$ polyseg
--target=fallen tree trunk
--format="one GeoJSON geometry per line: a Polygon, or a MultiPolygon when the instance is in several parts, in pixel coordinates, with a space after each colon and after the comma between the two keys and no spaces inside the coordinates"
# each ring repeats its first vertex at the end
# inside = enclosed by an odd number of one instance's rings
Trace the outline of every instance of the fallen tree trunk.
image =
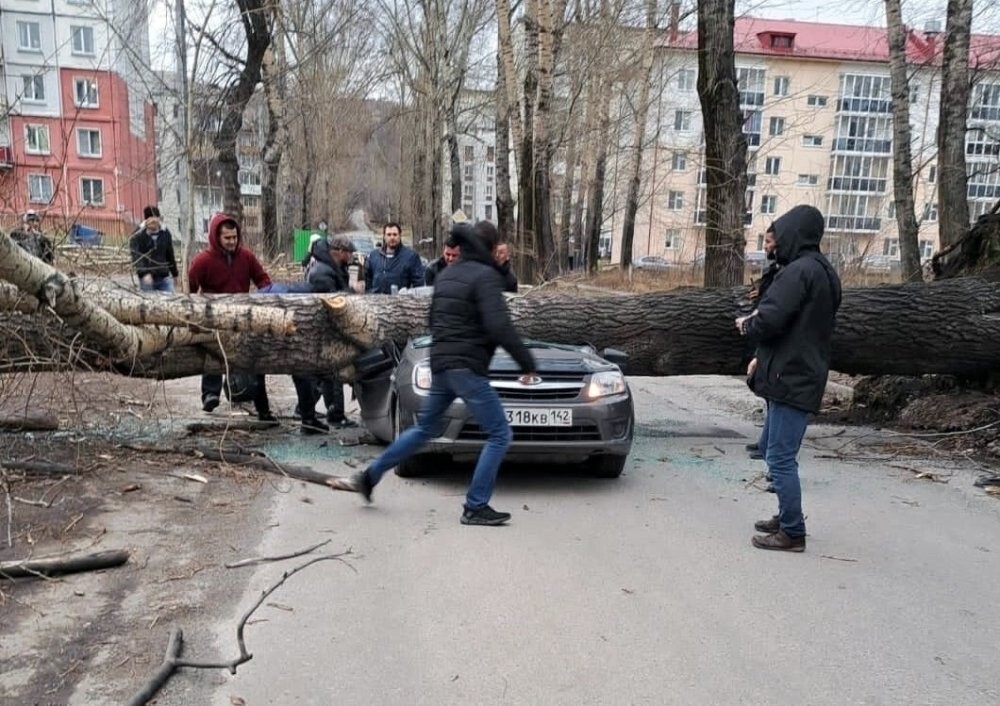
{"type": "MultiPolygon", "coordinates": [[[[403,342],[426,331],[429,298],[412,296],[261,295],[175,296],[151,295],[151,304],[135,311],[123,303],[129,298],[109,287],[68,284],[65,277],[15,247],[10,253],[13,264],[0,262],[0,277],[9,277],[22,291],[33,292],[43,308],[34,316],[25,315],[23,300],[0,318],[0,373],[80,368],[111,371],[125,375],[167,379],[210,373],[320,374],[347,368],[360,352],[390,341],[403,342]],[[81,300],[78,291],[94,292],[86,300],[86,316],[72,313],[81,300]]],[[[741,374],[747,349],[733,326],[733,318],[750,310],[745,289],[693,289],[611,296],[542,288],[508,300],[516,326],[527,337],[554,342],[618,348],[629,354],[626,373],[640,375],[741,374]]],[[[980,374],[1000,369],[1000,284],[975,277],[845,290],[834,338],[833,369],[850,374],[980,374]]],[[[10,239],[0,234],[1,256],[10,239]]]]}

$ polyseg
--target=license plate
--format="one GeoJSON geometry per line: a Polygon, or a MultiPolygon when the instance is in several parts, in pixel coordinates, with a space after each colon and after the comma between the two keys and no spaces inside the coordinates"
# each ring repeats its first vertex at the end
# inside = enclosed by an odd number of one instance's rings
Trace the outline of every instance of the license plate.
{"type": "Polygon", "coordinates": [[[508,423],[512,426],[572,426],[572,410],[568,408],[520,408],[514,407],[505,409],[508,423]]]}

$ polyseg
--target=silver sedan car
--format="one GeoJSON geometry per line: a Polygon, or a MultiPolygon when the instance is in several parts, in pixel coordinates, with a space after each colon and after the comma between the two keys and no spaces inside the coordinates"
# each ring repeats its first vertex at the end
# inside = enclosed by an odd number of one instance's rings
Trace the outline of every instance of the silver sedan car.
{"type": "MultiPolygon", "coordinates": [[[[609,348],[599,354],[591,347],[527,341],[539,368],[530,385],[520,382],[518,364],[500,348],[489,366],[491,382],[501,399],[514,435],[506,460],[518,462],[583,463],[598,477],[619,477],[633,442],[634,410],[631,392],[619,365],[626,355],[609,348]]],[[[401,351],[392,345],[366,353],[354,364],[358,373],[355,388],[365,426],[378,439],[388,444],[416,421],[416,416],[431,387],[430,336],[411,339],[401,351]]],[[[475,460],[487,439],[460,398],[446,411],[443,431],[416,456],[400,465],[396,472],[403,477],[425,474],[448,460],[475,460]]]]}

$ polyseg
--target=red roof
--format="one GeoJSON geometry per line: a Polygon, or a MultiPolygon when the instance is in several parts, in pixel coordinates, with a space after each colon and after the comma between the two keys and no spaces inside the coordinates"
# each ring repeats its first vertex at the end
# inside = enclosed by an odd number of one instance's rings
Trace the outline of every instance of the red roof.
{"type": "MultiPolygon", "coordinates": [[[[745,16],[735,19],[734,46],[737,53],[833,60],[868,62],[888,62],[887,30],[883,27],[863,26],[770,19],[745,16]]],[[[937,61],[942,49],[942,34],[931,34],[910,30],[906,55],[913,64],[937,61]]],[[[1000,35],[973,35],[970,44],[970,64],[974,66],[993,65],[1000,70],[1000,35]]],[[[673,45],[692,49],[697,47],[697,32],[681,34],[673,45]]]]}

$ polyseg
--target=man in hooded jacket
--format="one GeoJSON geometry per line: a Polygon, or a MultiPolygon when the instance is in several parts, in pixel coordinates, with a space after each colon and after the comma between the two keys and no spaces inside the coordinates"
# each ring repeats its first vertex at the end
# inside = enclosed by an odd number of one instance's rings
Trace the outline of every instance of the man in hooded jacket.
{"type": "Polygon", "coordinates": [[[753,391],[768,402],[767,438],[764,454],[779,503],[778,514],[754,525],[763,534],[754,536],[752,542],[756,548],[800,552],[805,551],[806,531],[802,510],[797,457],[808,422],[808,415],[819,411],[829,371],[835,317],[841,301],[841,284],[835,270],[818,248],[825,228],[822,214],[812,206],[801,205],[795,207],[775,221],[769,230],[775,236],[775,256],[780,269],[752,315],[735,319],[738,330],[757,346],[757,354],[747,373],[753,391]]]}
{"type": "Polygon", "coordinates": [[[445,268],[436,279],[429,317],[432,340],[430,358],[432,377],[430,391],[423,404],[416,425],[410,427],[361,473],[331,482],[333,488],[358,492],[370,503],[372,491],[386,471],[417,452],[427,441],[441,434],[444,415],[453,401],[460,396],[487,437],[487,441],[479,456],[465,500],[461,524],[493,526],[504,524],[511,518],[509,513],[496,511],[488,505],[495,485],[497,473],[511,440],[511,433],[500,398],[490,384],[489,365],[497,346],[503,347],[518,363],[522,371],[521,381],[526,383],[535,370],[534,358],[514,329],[503,295],[503,280],[493,258],[499,235],[495,227],[487,221],[481,221],[474,226],[460,222],[451,231],[462,252],[459,260],[445,268]]]}
{"type": "MultiPolygon", "coordinates": [[[[259,290],[271,285],[271,280],[253,253],[243,245],[241,229],[236,220],[228,214],[218,213],[210,221],[208,235],[208,246],[196,255],[189,267],[189,292],[194,293],[248,293],[252,282],[259,290]]],[[[202,401],[204,411],[211,412],[219,405],[223,384],[222,375],[202,375],[202,401]]],[[[276,423],[276,419],[270,410],[264,382],[265,376],[257,374],[254,404],[260,421],[276,423]]]]}

